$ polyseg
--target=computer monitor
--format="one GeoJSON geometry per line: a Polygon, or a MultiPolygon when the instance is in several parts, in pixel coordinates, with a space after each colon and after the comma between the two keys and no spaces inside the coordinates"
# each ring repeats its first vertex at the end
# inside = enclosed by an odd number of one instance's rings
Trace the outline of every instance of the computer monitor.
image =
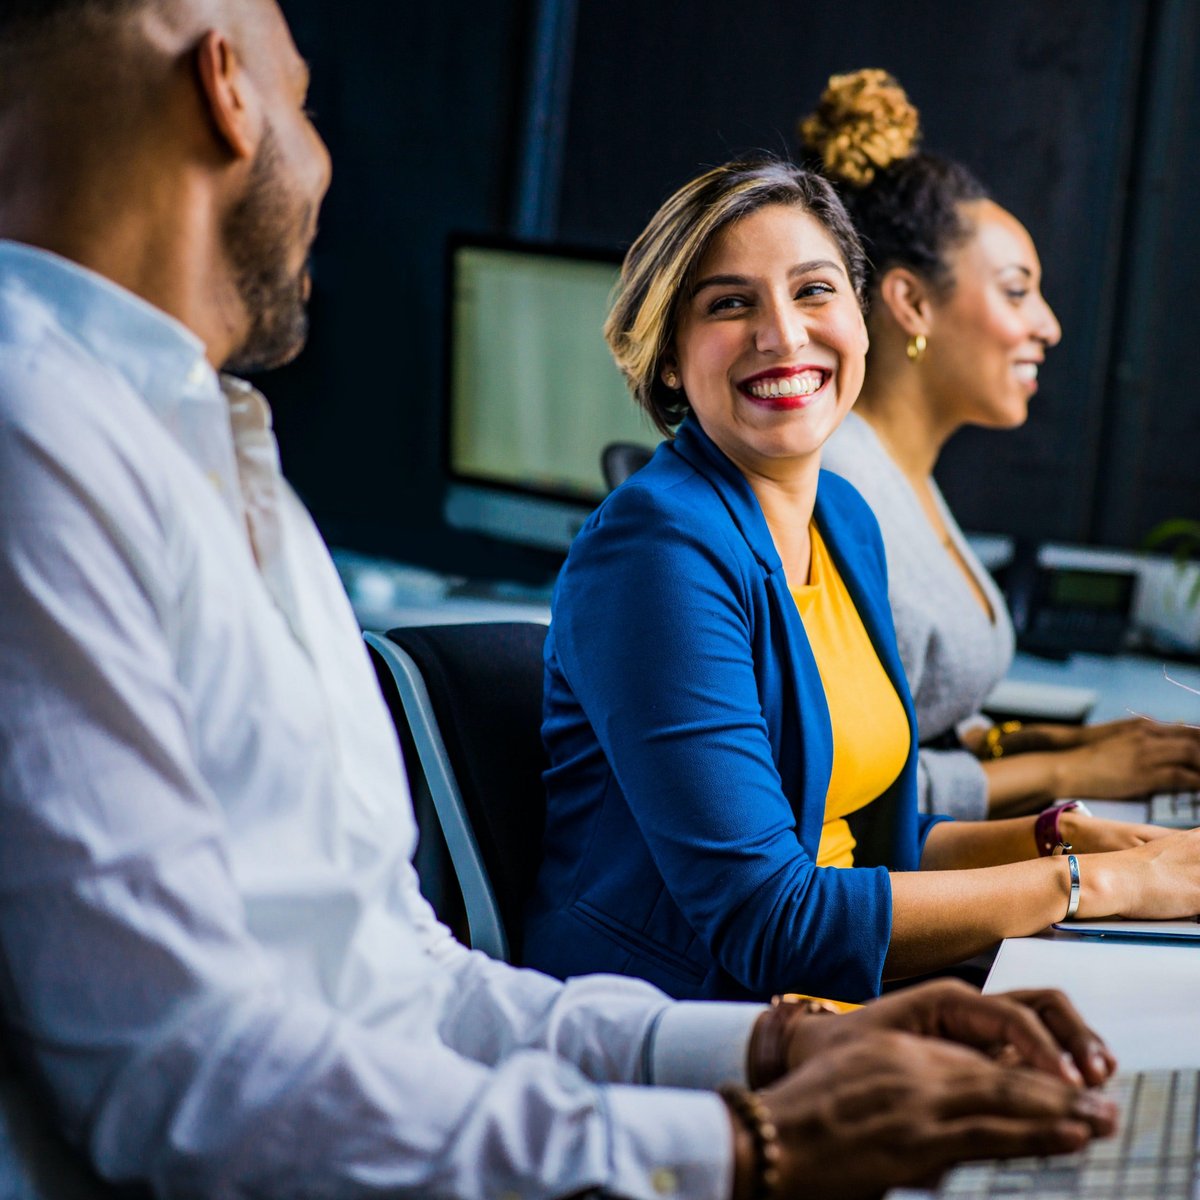
{"type": "Polygon", "coordinates": [[[606,492],[599,459],[606,444],[622,441],[653,447],[660,438],[634,403],[603,339],[602,328],[620,265],[616,256],[506,241],[458,238],[449,244],[448,321],[444,452],[448,484],[443,512],[452,526],[539,548],[565,552],[584,520],[606,492]]]}

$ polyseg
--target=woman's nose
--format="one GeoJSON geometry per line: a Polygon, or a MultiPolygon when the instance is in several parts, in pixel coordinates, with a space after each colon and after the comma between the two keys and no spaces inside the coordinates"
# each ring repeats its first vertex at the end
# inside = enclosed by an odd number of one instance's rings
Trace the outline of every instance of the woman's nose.
{"type": "Polygon", "coordinates": [[[1062,330],[1055,314],[1047,301],[1041,297],[1041,308],[1035,328],[1035,335],[1049,347],[1057,345],[1061,341],[1062,330]]]}
{"type": "Polygon", "coordinates": [[[786,355],[807,344],[810,340],[804,315],[796,310],[789,297],[788,303],[764,305],[763,315],[756,331],[756,348],[761,351],[778,355],[786,355]]]}

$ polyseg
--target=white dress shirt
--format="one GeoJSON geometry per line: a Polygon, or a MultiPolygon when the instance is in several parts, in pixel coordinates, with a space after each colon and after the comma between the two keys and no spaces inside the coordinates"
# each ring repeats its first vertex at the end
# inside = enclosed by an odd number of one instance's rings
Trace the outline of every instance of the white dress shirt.
{"type": "Polygon", "coordinates": [[[560,983],[494,962],[457,944],[421,898],[410,860],[417,836],[398,745],[346,598],[314,525],[281,476],[266,402],[248,385],[217,380],[199,341],[177,322],[99,277],[41,250],[0,242],[0,1007],[16,1047],[47,1085],[63,1125],[107,1178],[148,1180],[164,1197],[558,1196],[593,1188],[624,1197],[727,1196],[732,1174],[729,1122],[721,1100],[700,1088],[740,1076],[754,1007],[671,1004],[648,984],[606,976],[560,983]]]}

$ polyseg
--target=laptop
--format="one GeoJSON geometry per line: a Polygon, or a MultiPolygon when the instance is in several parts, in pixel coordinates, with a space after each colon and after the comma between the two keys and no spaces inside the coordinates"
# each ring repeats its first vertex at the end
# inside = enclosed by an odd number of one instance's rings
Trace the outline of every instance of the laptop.
{"type": "Polygon", "coordinates": [[[1052,926],[1056,930],[1095,937],[1105,937],[1142,940],[1163,940],[1200,941],[1200,917],[1169,920],[1141,920],[1110,917],[1081,920],[1075,919],[1058,922],[1052,926]]]}
{"type": "Polygon", "coordinates": [[[986,1161],[963,1165],[948,1173],[934,1194],[940,1200],[1194,1200],[1200,1195],[1200,1131],[1198,1127],[1199,1068],[1118,1073],[1104,1089],[1117,1101],[1121,1116],[1115,1136],[1091,1142],[1082,1152],[1057,1157],[986,1161]]]}

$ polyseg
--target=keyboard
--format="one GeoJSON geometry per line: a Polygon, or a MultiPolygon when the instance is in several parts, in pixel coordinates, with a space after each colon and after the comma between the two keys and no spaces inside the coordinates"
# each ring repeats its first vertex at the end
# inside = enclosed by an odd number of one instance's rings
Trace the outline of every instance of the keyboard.
{"type": "Polygon", "coordinates": [[[1164,793],[1153,795],[1148,802],[1147,819],[1150,823],[1176,828],[1193,828],[1200,827],[1200,792],[1183,792],[1179,793],[1164,793]]]}
{"type": "Polygon", "coordinates": [[[1081,1153],[1063,1156],[980,1162],[959,1167],[947,1175],[935,1195],[946,1200],[1004,1200],[1014,1197],[1041,1200],[1193,1200],[1200,1195],[1200,1134],[1198,1130],[1197,1069],[1174,1071],[1166,1069],[1118,1074],[1105,1089],[1118,1103],[1122,1115],[1114,1138],[1092,1141],[1081,1153]]]}

